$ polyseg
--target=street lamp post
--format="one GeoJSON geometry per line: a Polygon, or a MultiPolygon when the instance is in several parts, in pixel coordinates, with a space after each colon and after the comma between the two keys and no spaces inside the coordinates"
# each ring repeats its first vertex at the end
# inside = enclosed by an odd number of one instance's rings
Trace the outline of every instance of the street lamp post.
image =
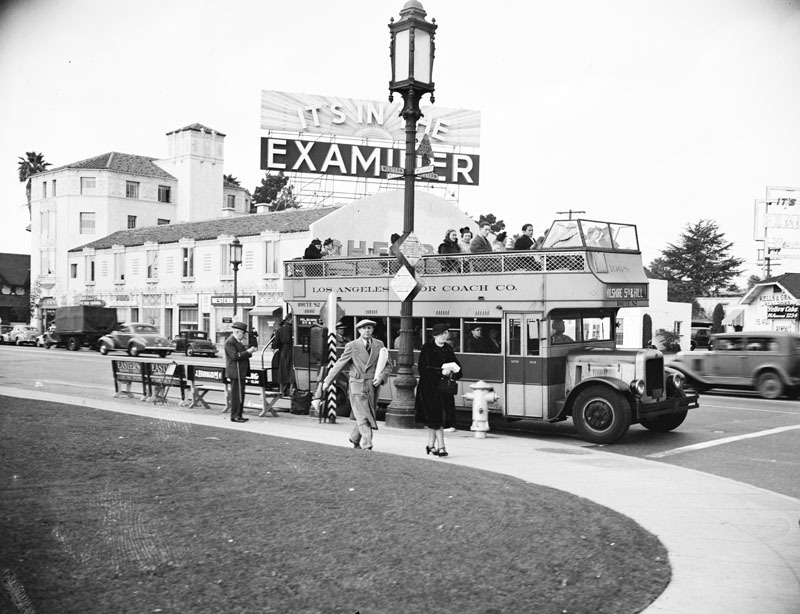
{"type": "Polygon", "coordinates": [[[235,321],[237,313],[237,294],[238,290],[237,283],[238,269],[242,262],[242,245],[238,238],[234,237],[230,244],[230,261],[232,265],[234,278],[233,279],[233,317],[235,321]]]}
{"type": "MultiPolygon", "coordinates": [[[[435,45],[434,41],[436,28],[435,19],[430,23],[425,20],[426,12],[418,0],[409,0],[400,12],[401,18],[396,22],[392,18],[389,24],[390,42],[391,79],[389,85],[391,102],[395,91],[403,96],[404,104],[400,114],[405,120],[404,218],[403,234],[395,245],[395,251],[401,270],[404,266],[413,277],[415,268],[406,258],[403,252],[403,244],[414,231],[414,218],[415,196],[414,192],[416,157],[416,125],[422,115],[419,105],[422,96],[429,92],[433,103],[434,84],[432,78],[435,45]]],[[[385,422],[388,427],[411,428],[415,427],[414,392],[416,382],[413,372],[413,300],[421,287],[418,283],[402,302],[397,376],[394,383],[396,390],[393,400],[387,409],[385,422]]]]}

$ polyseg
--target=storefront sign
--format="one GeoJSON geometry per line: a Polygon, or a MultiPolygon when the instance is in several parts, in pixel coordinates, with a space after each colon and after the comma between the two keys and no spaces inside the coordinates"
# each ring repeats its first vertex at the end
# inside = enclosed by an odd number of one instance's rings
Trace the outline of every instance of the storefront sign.
{"type": "Polygon", "coordinates": [[[800,316],[800,305],[794,304],[786,304],[784,305],[771,305],[767,307],[767,318],[773,320],[781,320],[786,319],[797,320],[800,316]]]}
{"type": "MultiPolygon", "coordinates": [[[[211,305],[219,307],[222,306],[233,306],[233,295],[219,295],[211,297],[211,305]]],[[[255,304],[255,295],[246,295],[244,296],[238,296],[236,302],[237,306],[245,308],[252,308],[255,304]]]]}

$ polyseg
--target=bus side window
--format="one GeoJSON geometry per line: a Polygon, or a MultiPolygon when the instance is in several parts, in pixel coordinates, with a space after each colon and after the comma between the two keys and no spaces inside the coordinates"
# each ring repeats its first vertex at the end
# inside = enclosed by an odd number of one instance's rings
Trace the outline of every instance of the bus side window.
{"type": "Polygon", "coordinates": [[[527,344],[527,355],[539,355],[540,351],[539,334],[539,320],[529,320],[527,323],[527,333],[528,337],[527,344]]]}
{"type": "Polygon", "coordinates": [[[521,355],[521,322],[518,318],[513,318],[508,320],[508,328],[507,332],[508,346],[507,351],[508,355],[515,356],[521,355]]]}

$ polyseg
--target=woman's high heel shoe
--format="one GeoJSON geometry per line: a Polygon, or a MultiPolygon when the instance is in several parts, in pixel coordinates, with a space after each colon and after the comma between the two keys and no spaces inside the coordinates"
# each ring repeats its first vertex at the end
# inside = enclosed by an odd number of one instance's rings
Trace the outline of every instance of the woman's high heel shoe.
{"type": "Polygon", "coordinates": [[[435,448],[426,445],[426,455],[428,455],[432,453],[436,456],[437,452],[435,448]]]}
{"type": "Polygon", "coordinates": [[[436,456],[443,457],[449,456],[448,452],[443,448],[436,450],[434,453],[436,456]]]}

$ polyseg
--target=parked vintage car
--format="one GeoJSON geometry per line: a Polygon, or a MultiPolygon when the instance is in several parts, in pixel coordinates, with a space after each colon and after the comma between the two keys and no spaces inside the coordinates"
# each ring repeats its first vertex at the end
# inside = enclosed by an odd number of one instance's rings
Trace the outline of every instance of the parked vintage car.
{"type": "Polygon", "coordinates": [[[688,385],[699,391],[716,388],[754,389],[765,399],[776,399],[785,394],[796,398],[800,392],[800,334],[768,331],[743,332],[712,334],[708,351],[679,352],[668,365],[684,373],[688,385]]]}
{"type": "Polygon", "coordinates": [[[0,343],[10,343],[10,333],[14,326],[8,325],[0,325],[0,343]]]}
{"type": "Polygon", "coordinates": [[[40,334],[36,327],[27,325],[15,325],[8,334],[8,342],[18,345],[35,345],[37,336],[40,334]]]}
{"type": "Polygon", "coordinates": [[[694,327],[693,325],[691,334],[690,345],[691,350],[702,349],[708,348],[711,336],[711,331],[710,327],[694,327]]]}
{"type": "Polygon", "coordinates": [[[186,356],[203,355],[217,356],[218,350],[216,344],[210,339],[208,331],[190,330],[182,330],[179,334],[174,337],[172,341],[172,347],[174,352],[184,352],[186,356]]]}
{"type": "Polygon", "coordinates": [[[162,357],[169,355],[172,351],[172,344],[159,331],[155,326],[149,324],[135,322],[122,324],[119,328],[100,338],[98,342],[98,350],[104,355],[111,351],[126,351],[130,355],[135,357],[143,353],[155,353],[162,357]]]}

